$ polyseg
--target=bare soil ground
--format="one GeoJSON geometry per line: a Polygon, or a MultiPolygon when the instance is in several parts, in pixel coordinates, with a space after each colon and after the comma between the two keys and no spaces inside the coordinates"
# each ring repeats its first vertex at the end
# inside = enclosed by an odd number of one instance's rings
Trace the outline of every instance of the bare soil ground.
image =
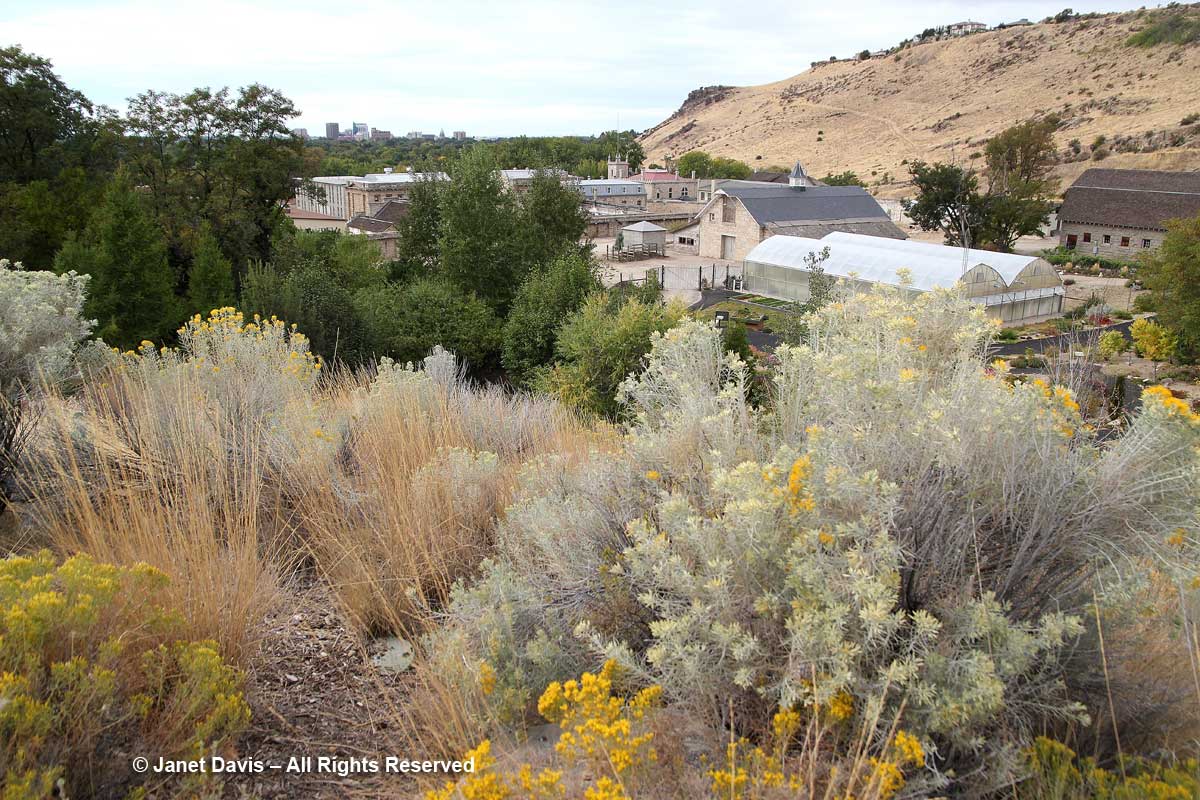
{"type": "Polygon", "coordinates": [[[340,775],[316,772],[290,773],[285,769],[291,757],[382,758],[386,756],[416,757],[421,754],[405,754],[397,722],[407,696],[407,673],[388,673],[376,669],[369,659],[381,646],[363,642],[343,621],[324,586],[315,583],[295,590],[276,615],[266,621],[267,635],[257,670],[249,676],[246,695],[252,711],[252,729],[240,739],[238,757],[256,759],[283,767],[254,774],[227,777],[223,797],[292,800],[315,798],[410,796],[416,786],[394,776],[340,775]]]}

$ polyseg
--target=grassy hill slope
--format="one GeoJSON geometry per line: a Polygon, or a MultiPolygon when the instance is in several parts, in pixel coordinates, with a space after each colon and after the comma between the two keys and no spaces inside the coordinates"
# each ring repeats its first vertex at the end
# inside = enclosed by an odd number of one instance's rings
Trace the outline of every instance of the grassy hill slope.
{"type": "Polygon", "coordinates": [[[1200,5],[1169,12],[1128,12],[986,32],[956,39],[914,45],[874,60],[822,63],[783,81],[752,87],[710,87],[692,92],[678,112],[643,135],[642,142],[652,162],[695,149],[743,160],[757,168],[800,160],[814,176],[851,169],[887,193],[902,193],[906,159],[970,162],[980,159],[983,141],[1017,121],[1054,112],[1064,121],[1057,135],[1063,153],[1059,171],[1067,182],[1101,159],[1106,167],[1200,169],[1200,118],[1180,124],[1200,110],[1200,45],[1166,42],[1142,48],[1128,44],[1130,36],[1163,20],[1165,14],[1200,15],[1200,5]]]}

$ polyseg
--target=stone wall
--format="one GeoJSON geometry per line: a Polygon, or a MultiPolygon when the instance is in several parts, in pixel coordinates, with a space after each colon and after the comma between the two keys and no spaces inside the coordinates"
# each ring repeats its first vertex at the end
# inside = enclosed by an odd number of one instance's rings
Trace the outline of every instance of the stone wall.
{"type": "Polygon", "coordinates": [[[699,221],[698,250],[699,255],[706,258],[721,259],[721,236],[728,235],[735,237],[733,260],[742,261],[754,246],[767,237],[766,232],[735,197],[721,196],[703,212],[699,221]],[[724,222],[723,203],[732,204],[734,220],[730,222],[724,222]]]}
{"type": "Polygon", "coordinates": [[[1161,231],[1153,231],[1083,224],[1062,221],[1059,228],[1059,245],[1066,248],[1069,235],[1076,235],[1076,241],[1074,249],[1082,254],[1095,255],[1124,260],[1132,260],[1141,254],[1156,249],[1160,246],[1165,233],[1161,231]],[[1128,239],[1128,244],[1122,245],[1123,238],[1128,239]],[[1149,247],[1144,245],[1148,239],[1149,247]]]}

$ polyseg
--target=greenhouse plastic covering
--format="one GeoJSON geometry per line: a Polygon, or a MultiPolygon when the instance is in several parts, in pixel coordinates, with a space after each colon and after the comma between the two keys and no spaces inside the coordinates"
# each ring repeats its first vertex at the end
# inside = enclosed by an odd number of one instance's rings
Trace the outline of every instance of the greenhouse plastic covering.
{"type": "Polygon", "coordinates": [[[912,276],[908,286],[914,289],[927,291],[937,287],[949,288],[954,286],[965,272],[980,264],[986,264],[995,270],[1009,286],[1026,267],[1037,261],[1037,257],[960,248],[909,240],[900,240],[834,231],[821,239],[777,235],[764,240],[751,250],[745,260],[749,262],[806,270],[805,257],[828,247],[831,255],[822,264],[823,271],[832,275],[891,285],[900,285],[899,270],[908,270],[912,276]]]}

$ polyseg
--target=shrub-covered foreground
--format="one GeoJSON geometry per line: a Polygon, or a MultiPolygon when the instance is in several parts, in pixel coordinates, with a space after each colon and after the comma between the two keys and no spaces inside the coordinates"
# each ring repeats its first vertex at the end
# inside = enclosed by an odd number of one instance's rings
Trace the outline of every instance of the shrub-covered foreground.
{"type": "Polygon", "coordinates": [[[777,712],[839,706],[850,724],[820,745],[830,763],[849,756],[862,735],[881,747],[896,724],[917,738],[928,757],[913,786],[952,792],[998,790],[1023,776],[1022,751],[1040,730],[1106,741],[1113,713],[1122,725],[1139,716],[1160,738],[1196,719],[1187,643],[1177,642],[1170,672],[1149,674],[1134,661],[1146,631],[1097,629],[1097,618],[1115,627],[1128,599],[1156,582],[1184,584],[1194,542],[1200,418],[1154,396],[1119,441],[1099,443],[1068,387],[1011,380],[980,362],[986,322],[951,295],[928,294],[914,302],[883,293],[832,305],[812,318],[810,345],[781,349],[770,409],[747,407],[745,366],[721,350],[717,330],[688,321],[656,340],[646,372],[625,382],[621,394],[636,416],[623,452],[569,465],[550,459],[526,470],[480,580],[457,588],[445,625],[429,637],[437,674],[468,695],[478,663],[496,675],[485,717],[511,727],[528,719],[541,686],[611,658],[644,684],[660,685],[667,704],[718,730],[762,738],[777,712]],[[1101,632],[1108,635],[1108,676],[1099,646],[1101,632]],[[1122,703],[1110,711],[1107,692],[1122,703]]]}
{"type": "MultiPolygon", "coordinates": [[[[122,795],[135,777],[130,766],[131,753],[152,752],[165,758],[193,759],[219,752],[237,736],[249,721],[249,711],[241,693],[241,676],[222,661],[214,642],[178,640],[179,623],[161,602],[166,576],[143,564],[124,569],[94,562],[80,555],[58,564],[48,551],[31,557],[12,557],[0,562],[0,750],[6,799],[122,795]]],[[[195,790],[206,776],[190,776],[195,790]]]]}
{"type": "Polygon", "coordinates": [[[727,797],[999,793],[1029,778],[1035,736],[1049,734],[1098,757],[1183,745],[1196,734],[1197,700],[1192,663],[1200,417],[1155,392],[1119,437],[1099,439],[1070,387],[1009,376],[980,357],[990,326],[954,294],[879,294],[852,297],[812,315],[806,345],[781,348],[773,362],[769,396],[757,407],[747,403],[748,371],[711,326],[688,319],[656,338],[647,364],[620,385],[626,435],[587,425],[550,398],[477,387],[464,380],[454,356],[439,350],[417,366],[384,362],[372,373],[346,374],[323,364],[291,326],[222,309],[184,325],[177,348],[92,353],[98,363],[77,393],[42,397],[17,476],[24,539],[128,567],[144,561],[169,577],[156,596],[180,621],[181,640],[216,640],[217,652],[237,665],[255,666],[265,618],[296,581],[321,580],[360,633],[398,632],[420,642],[414,695],[397,719],[413,751],[454,757],[473,750],[486,769],[458,785],[433,789],[448,797],[562,796],[653,797],[685,792],[727,797]],[[527,729],[544,721],[561,727],[555,754],[524,758],[527,729]]]}

